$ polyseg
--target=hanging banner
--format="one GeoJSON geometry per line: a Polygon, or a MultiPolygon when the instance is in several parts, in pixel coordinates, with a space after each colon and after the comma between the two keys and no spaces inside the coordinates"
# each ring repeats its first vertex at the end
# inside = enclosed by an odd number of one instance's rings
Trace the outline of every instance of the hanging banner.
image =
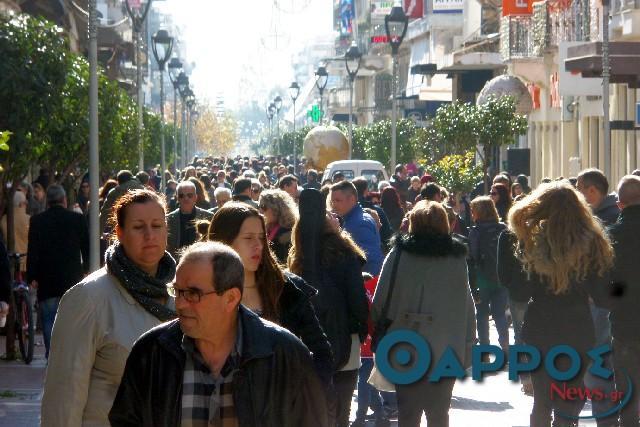
{"type": "Polygon", "coordinates": [[[404,0],[403,4],[403,8],[407,16],[411,19],[418,19],[423,17],[423,10],[424,0],[404,0]]]}
{"type": "Polygon", "coordinates": [[[354,11],[354,7],[353,0],[341,0],[340,5],[340,34],[344,36],[352,34],[353,30],[354,11]]]}
{"type": "Polygon", "coordinates": [[[371,5],[372,9],[371,15],[375,16],[382,17],[389,14],[394,4],[394,1],[373,0],[371,5]]]}
{"type": "Polygon", "coordinates": [[[531,15],[533,11],[533,0],[502,0],[502,16],[521,15],[531,15]]]}
{"type": "Polygon", "coordinates": [[[433,0],[433,13],[462,13],[463,11],[464,0],[433,0]]]}

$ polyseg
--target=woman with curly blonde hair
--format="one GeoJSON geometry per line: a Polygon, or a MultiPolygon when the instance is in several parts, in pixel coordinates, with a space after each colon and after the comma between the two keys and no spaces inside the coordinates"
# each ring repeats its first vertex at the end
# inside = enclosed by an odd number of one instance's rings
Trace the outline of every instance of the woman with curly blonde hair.
{"type": "Polygon", "coordinates": [[[262,191],[258,203],[259,208],[263,215],[267,226],[268,239],[271,248],[281,264],[286,264],[289,250],[291,246],[291,231],[298,217],[296,204],[292,197],[286,192],[278,189],[262,191]]]}
{"type": "MultiPolygon", "coordinates": [[[[582,359],[582,368],[574,378],[566,382],[566,387],[583,387],[583,379],[586,366],[586,353],[595,343],[594,329],[589,304],[590,297],[598,304],[606,305],[608,274],[613,262],[613,250],[601,224],[592,215],[582,195],[566,182],[553,182],[541,186],[528,196],[514,205],[509,214],[509,229],[515,235],[513,253],[531,279],[531,296],[525,316],[522,338],[525,343],[539,349],[543,360],[551,348],[557,345],[569,345],[579,353],[582,359]]],[[[561,388],[565,386],[550,377],[543,368],[532,372],[534,402],[531,418],[531,427],[549,426],[554,411],[554,426],[577,426],[576,419],[585,404],[584,400],[573,400],[552,399],[549,391],[552,383],[561,388]]],[[[565,372],[572,363],[566,355],[555,358],[556,369],[565,372]]]]}

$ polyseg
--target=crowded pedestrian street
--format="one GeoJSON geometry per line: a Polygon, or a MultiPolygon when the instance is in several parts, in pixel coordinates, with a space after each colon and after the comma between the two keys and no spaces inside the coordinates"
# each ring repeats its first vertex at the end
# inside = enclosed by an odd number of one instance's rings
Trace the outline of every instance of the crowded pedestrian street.
{"type": "Polygon", "coordinates": [[[640,0],[246,0],[240,3],[205,0],[0,0],[0,427],[640,427],[640,34],[640,0]]]}

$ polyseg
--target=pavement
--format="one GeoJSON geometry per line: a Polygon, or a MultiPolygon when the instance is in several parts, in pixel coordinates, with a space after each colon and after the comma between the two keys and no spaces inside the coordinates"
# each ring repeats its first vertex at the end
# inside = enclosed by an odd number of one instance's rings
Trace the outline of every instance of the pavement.
{"type": "MultiPolygon", "coordinates": [[[[508,380],[506,371],[485,378],[483,382],[476,382],[469,379],[457,382],[454,388],[450,414],[450,427],[524,427],[529,425],[529,414],[534,400],[521,392],[519,383],[513,383],[508,380]]],[[[46,364],[44,357],[44,346],[40,344],[35,347],[35,358],[29,366],[19,361],[8,362],[0,361],[0,427],[34,427],[39,425],[39,415],[43,381],[46,364]]],[[[357,406],[357,399],[354,393],[351,415],[353,420],[357,406]]],[[[0,335],[0,354],[5,352],[5,337],[0,335]]],[[[497,342],[497,335],[492,324],[491,333],[491,342],[497,342]]],[[[596,426],[595,421],[582,421],[579,426],[596,426]]],[[[588,402],[582,415],[590,415],[590,407],[588,402]]],[[[36,343],[42,343],[42,337],[38,335],[36,343]]],[[[424,418],[420,426],[427,426],[424,418]]],[[[391,426],[397,426],[397,422],[393,420],[391,426]]],[[[373,421],[368,426],[373,427],[373,421]]]]}

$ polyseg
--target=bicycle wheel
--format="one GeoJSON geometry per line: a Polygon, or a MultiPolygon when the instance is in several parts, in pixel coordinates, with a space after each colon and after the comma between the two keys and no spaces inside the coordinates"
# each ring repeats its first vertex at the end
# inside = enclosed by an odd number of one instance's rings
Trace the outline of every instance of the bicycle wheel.
{"type": "Polygon", "coordinates": [[[20,351],[24,362],[29,365],[33,358],[35,339],[35,333],[32,312],[32,308],[29,302],[28,294],[24,293],[17,298],[16,305],[18,309],[17,317],[19,328],[16,332],[18,337],[20,351]]]}

